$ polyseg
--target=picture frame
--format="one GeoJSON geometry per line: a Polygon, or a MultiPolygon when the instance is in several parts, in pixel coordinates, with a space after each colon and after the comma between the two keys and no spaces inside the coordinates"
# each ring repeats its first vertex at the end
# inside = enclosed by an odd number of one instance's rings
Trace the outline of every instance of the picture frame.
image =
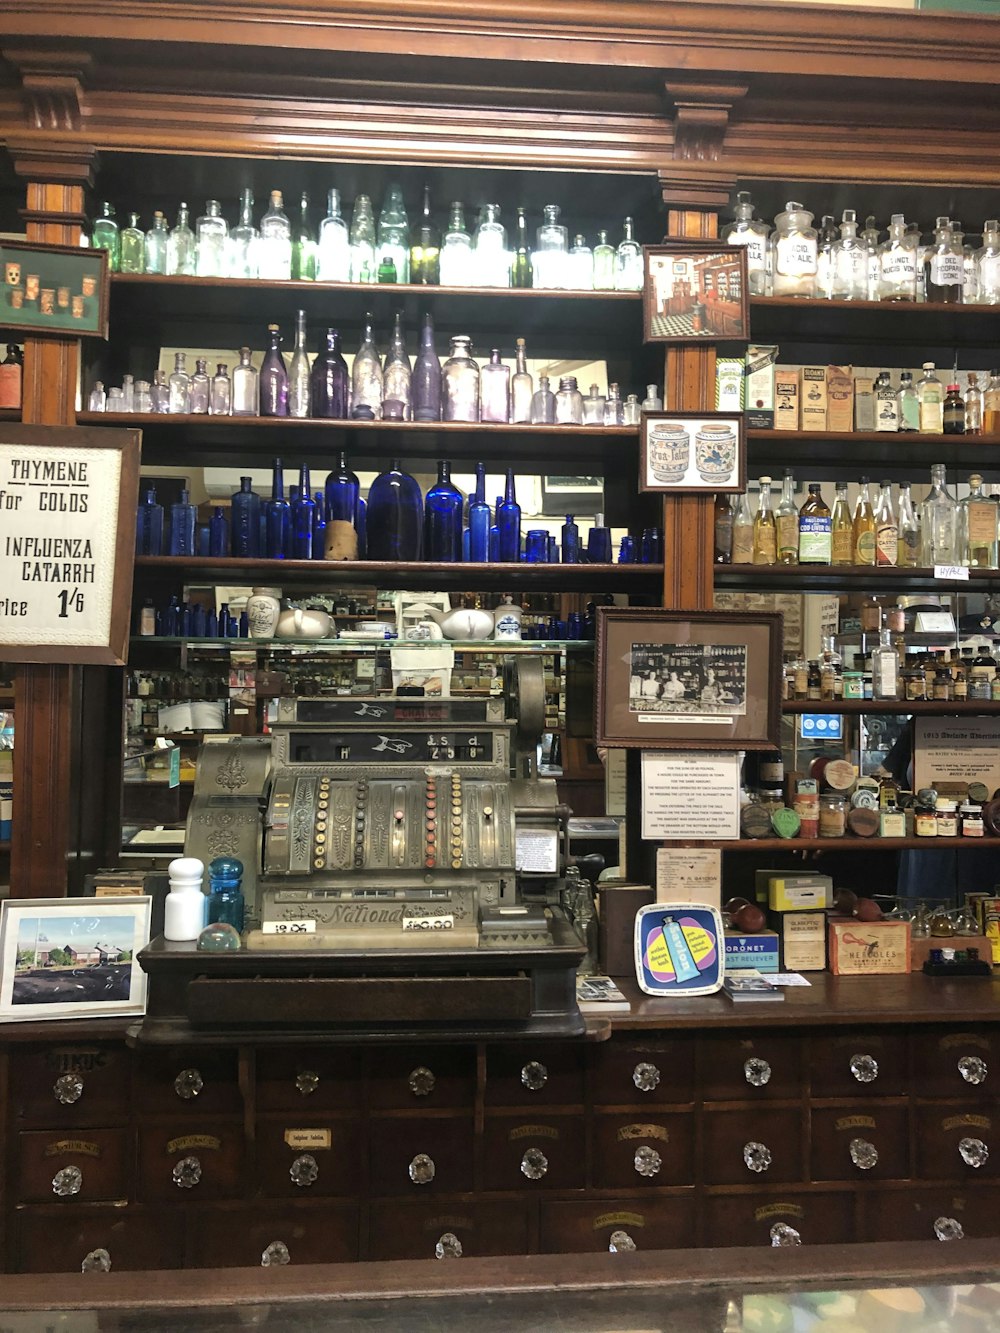
{"type": "Polygon", "coordinates": [[[8,1022],[143,1015],[146,1002],[146,976],[136,958],[149,939],[152,897],[143,895],[116,898],[6,899],[0,905],[0,1021],[8,1022]]]}
{"type": "Polygon", "coordinates": [[[50,334],[74,338],[85,337],[108,338],[109,320],[109,253],[101,248],[87,248],[4,239],[0,241],[0,327],[36,334],[50,334]]]}
{"type": "Polygon", "coordinates": [[[639,491],[679,494],[742,493],[746,488],[746,439],[743,413],[736,412],[655,412],[642,412],[640,431],[639,491]]]}
{"type": "Polygon", "coordinates": [[[747,341],[750,335],[747,257],[745,247],[728,245],[718,241],[695,241],[678,239],[644,247],[643,326],[645,343],[689,344],[722,341],[747,341]]]}
{"type": "Polygon", "coordinates": [[[776,748],[780,745],[783,619],[780,613],[674,611],[657,608],[616,608],[597,607],[597,683],[595,707],[595,744],[603,747],[678,750],[759,750],[776,748]]]}

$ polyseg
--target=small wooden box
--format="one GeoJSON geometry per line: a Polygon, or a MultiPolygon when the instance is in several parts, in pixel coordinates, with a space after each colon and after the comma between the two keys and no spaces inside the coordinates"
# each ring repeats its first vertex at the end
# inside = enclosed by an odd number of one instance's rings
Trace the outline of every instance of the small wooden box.
{"type": "Polygon", "coordinates": [[[860,922],[854,919],[834,919],[829,922],[829,970],[836,975],[886,975],[910,972],[910,923],[902,921],[860,922]]]}

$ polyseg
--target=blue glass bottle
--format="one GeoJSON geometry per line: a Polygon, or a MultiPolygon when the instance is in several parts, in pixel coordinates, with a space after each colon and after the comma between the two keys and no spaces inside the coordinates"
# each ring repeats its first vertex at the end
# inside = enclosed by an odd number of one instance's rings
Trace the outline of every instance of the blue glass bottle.
{"type": "Polygon", "coordinates": [[[266,548],[264,553],[267,559],[283,559],[287,557],[290,549],[291,535],[291,516],[290,505],[284,494],[283,467],[281,459],[274,459],[273,466],[272,496],[266,507],[266,548]]]}
{"type": "Polygon", "coordinates": [[[162,555],[164,513],[162,505],[157,502],[155,487],[148,487],[137,509],[136,540],[136,555],[157,556],[162,555]]]}
{"type": "Polygon", "coordinates": [[[177,596],[172,596],[169,605],[160,613],[158,633],[165,637],[176,637],[179,630],[179,622],[180,610],[177,596]]]}
{"type": "Polygon", "coordinates": [[[428,313],[424,317],[420,340],[420,349],[411,374],[411,398],[413,421],[439,421],[441,417],[441,362],[434,349],[434,330],[432,316],[428,313]]]}
{"type": "Polygon", "coordinates": [[[658,527],[643,528],[640,547],[640,558],[642,563],[663,563],[664,557],[663,530],[658,527]]]}
{"type": "Polygon", "coordinates": [[[325,510],[325,497],[323,492],[317,491],[314,497],[313,526],[313,558],[322,560],[325,556],[326,531],[325,510]]]}
{"type": "Polygon", "coordinates": [[[195,552],[195,529],[196,513],[195,506],[190,503],[188,490],[182,489],[179,500],[170,507],[170,523],[169,554],[173,556],[193,556],[195,552]]]}
{"type": "Polygon", "coordinates": [[[358,503],[356,528],[358,539],[358,559],[369,559],[367,551],[367,528],[368,502],[363,498],[359,497],[358,503]]]}
{"type": "Polygon", "coordinates": [[[260,536],[261,504],[260,497],[252,490],[252,477],[245,476],[240,478],[240,490],[231,497],[231,552],[234,557],[255,558],[260,555],[260,536]]]}
{"type": "Polygon", "coordinates": [[[622,537],[619,550],[618,563],[621,564],[634,563],[636,558],[635,549],[635,543],[632,535],[626,535],[622,537]]]}
{"type": "Polygon", "coordinates": [[[259,377],[259,415],[271,417],[288,417],[288,399],[289,391],[288,376],[281,350],[281,335],[277,325],[268,325],[270,346],[262,362],[259,377]]]}
{"type": "Polygon", "coordinates": [[[205,636],[205,623],[206,615],[204,606],[200,602],[196,602],[191,606],[190,613],[190,633],[192,637],[201,638],[205,636]]]}
{"type": "Polygon", "coordinates": [[[241,886],[244,869],[242,862],[236,858],[216,857],[208,865],[210,895],[207,907],[208,923],[225,922],[240,932],[244,930],[245,901],[241,886]]]}
{"type": "Polygon", "coordinates": [[[494,522],[490,525],[488,542],[489,562],[494,563],[499,562],[499,513],[503,500],[503,496],[497,496],[494,512],[494,522]]]}
{"type": "Polygon", "coordinates": [[[238,637],[242,639],[249,639],[249,621],[247,613],[244,609],[240,614],[238,625],[238,637]]]}
{"type": "Polygon", "coordinates": [[[346,362],[341,354],[339,330],[328,328],[326,332],[325,346],[321,347],[313,363],[310,382],[311,414],[314,418],[346,419],[348,415],[349,392],[350,378],[346,362]]]}
{"type": "Polygon", "coordinates": [[[580,563],[580,543],[579,528],[574,519],[574,515],[568,514],[561,530],[561,551],[562,563],[580,563]]]}
{"type": "Polygon", "coordinates": [[[421,559],[423,524],[423,501],[419,485],[412,477],[402,471],[398,460],[392,460],[389,469],[374,480],[369,491],[367,522],[367,558],[376,561],[408,561],[421,559]]]}
{"type": "Polygon", "coordinates": [[[612,545],[610,528],[605,526],[603,514],[598,513],[595,517],[595,521],[588,534],[587,555],[588,562],[592,564],[606,564],[612,562],[612,545]]]}
{"type": "Polygon", "coordinates": [[[306,465],[300,468],[300,477],[296,495],[291,507],[292,545],[291,556],[296,559],[311,560],[314,554],[314,525],[315,503],[312,497],[309,469],[306,465]]]}
{"type": "Polygon", "coordinates": [[[325,486],[325,522],[342,521],[356,525],[360,492],[359,480],[348,465],[347,456],[345,450],[339,450],[337,465],[327,476],[325,486]]]}
{"type": "Polygon", "coordinates": [[[521,510],[515,499],[514,468],[507,468],[504,502],[497,507],[497,524],[499,536],[499,562],[519,562],[521,557],[521,510]]]}
{"type": "Polygon", "coordinates": [[[462,557],[462,522],[464,499],[461,491],[450,481],[450,462],[439,459],[437,481],[427,492],[424,502],[424,559],[434,562],[459,562],[462,557]]]}
{"type": "Polygon", "coordinates": [[[220,506],[215,506],[209,525],[209,554],[213,557],[224,557],[229,554],[230,546],[229,524],[224,508],[220,506]]]}
{"type": "Polygon", "coordinates": [[[213,605],[207,610],[205,618],[205,637],[212,639],[219,637],[218,620],[218,615],[213,605]]]}
{"type": "Polygon", "coordinates": [[[486,562],[490,559],[489,544],[492,515],[490,507],[485,500],[485,465],[480,462],[476,468],[476,486],[468,509],[468,559],[472,562],[486,562]]]}
{"type": "Polygon", "coordinates": [[[195,534],[195,547],[196,553],[199,558],[207,558],[210,554],[210,525],[207,523],[197,523],[195,534]]]}

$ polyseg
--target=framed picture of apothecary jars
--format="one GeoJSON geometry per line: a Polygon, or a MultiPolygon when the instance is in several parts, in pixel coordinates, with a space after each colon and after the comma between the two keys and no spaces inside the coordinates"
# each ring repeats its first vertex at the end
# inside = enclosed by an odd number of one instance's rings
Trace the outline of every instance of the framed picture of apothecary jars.
{"type": "Polygon", "coordinates": [[[731,340],[743,341],[749,339],[749,313],[746,251],[744,247],[724,245],[716,241],[703,242],[678,240],[644,247],[644,340],[648,343],[692,343],[731,340]]]}
{"type": "Polygon", "coordinates": [[[741,413],[708,412],[692,413],[668,412],[644,412],[641,419],[639,480],[641,490],[665,493],[740,493],[746,488],[746,458],[744,420],[741,413]]]}

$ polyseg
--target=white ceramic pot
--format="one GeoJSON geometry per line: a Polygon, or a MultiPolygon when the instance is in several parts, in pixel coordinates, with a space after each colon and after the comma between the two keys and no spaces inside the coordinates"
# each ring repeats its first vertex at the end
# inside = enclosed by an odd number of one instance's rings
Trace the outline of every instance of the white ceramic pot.
{"type": "Polygon", "coordinates": [[[274,637],[281,608],[280,603],[281,589],[273,587],[254,587],[246,606],[250,637],[257,639],[269,639],[274,637]]]}
{"type": "Polygon", "coordinates": [[[331,637],[334,631],[334,620],[328,613],[318,609],[287,608],[279,613],[276,629],[276,636],[280,638],[297,638],[320,639],[331,637]]]}

